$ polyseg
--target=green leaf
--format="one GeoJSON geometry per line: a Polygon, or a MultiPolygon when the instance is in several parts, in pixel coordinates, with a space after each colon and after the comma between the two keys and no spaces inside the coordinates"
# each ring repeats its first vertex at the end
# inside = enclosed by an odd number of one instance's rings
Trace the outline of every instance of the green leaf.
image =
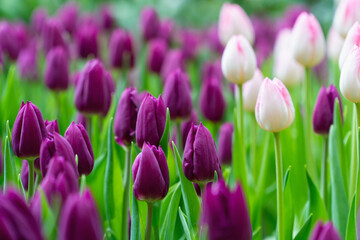
{"type": "Polygon", "coordinates": [[[356,196],[354,195],[351,205],[348,217],[346,231],[346,235],[345,240],[349,240],[358,239],[356,229],[357,229],[356,222],[357,219],[356,218],[357,215],[355,206],[356,204],[356,196]]]}
{"type": "Polygon", "coordinates": [[[185,234],[185,236],[187,240],[191,240],[192,239],[191,236],[189,228],[187,224],[187,222],[185,218],[186,217],[182,211],[180,207],[179,208],[179,214],[180,218],[185,234]]]}
{"type": "Polygon", "coordinates": [[[331,206],[332,216],[332,220],[334,224],[338,230],[343,239],[345,238],[346,230],[346,225],[348,214],[349,209],[347,200],[341,171],[340,164],[339,150],[337,144],[337,138],[339,137],[336,133],[336,126],[332,125],[330,129],[329,140],[329,149],[330,171],[331,186],[332,188],[331,193],[332,197],[331,206]]]}
{"type": "Polygon", "coordinates": [[[285,227],[284,225],[285,231],[284,230],[285,235],[285,239],[291,239],[292,237],[294,225],[294,212],[293,199],[290,182],[288,180],[292,173],[291,171],[293,167],[289,166],[284,176],[283,188],[284,196],[284,214],[285,212],[284,217],[285,227]]]}
{"type": "Polygon", "coordinates": [[[175,161],[178,173],[180,177],[180,180],[182,192],[182,196],[184,201],[186,213],[190,220],[189,225],[194,228],[197,227],[200,210],[200,203],[194,187],[192,183],[185,176],[183,172],[182,163],[179,152],[174,143],[173,141],[172,143],[175,154],[175,161]]]}
{"type": "Polygon", "coordinates": [[[308,239],[310,232],[312,228],[311,223],[313,222],[312,219],[313,215],[311,213],[305,222],[302,227],[296,235],[294,239],[295,240],[299,240],[308,239]]]}
{"type": "Polygon", "coordinates": [[[160,141],[160,145],[165,154],[166,157],[168,153],[168,145],[169,137],[169,133],[170,117],[169,108],[167,108],[166,113],[166,122],[164,131],[160,141]]]}
{"type": "Polygon", "coordinates": [[[133,240],[141,240],[141,237],[140,222],[138,208],[138,204],[134,194],[132,194],[132,200],[131,219],[131,230],[130,239],[133,240]]]}
{"type": "Polygon", "coordinates": [[[42,220],[44,232],[47,239],[54,239],[56,232],[57,217],[56,210],[54,211],[52,210],[48,201],[43,191],[41,190],[38,192],[40,193],[41,203],[42,220]]]}
{"type": "Polygon", "coordinates": [[[253,233],[252,239],[255,240],[261,240],[261,234],[262,236],[261,227],[258,227],[253,233]]]}
{"type": "Polygon", "coordinates": [[[285,191],[288,180],[289,175],[291,168],[291,167],[290,165],[285,173],[283,181],[283,191],[285,191]]]}
{"type": "Polygon", "coordinates": [[[4,184],[3,189],[5,192],[8,182],[15,183],[17,182],[15,172],[16,172],[15,168],[14,157],[11,150],[8,136],[6,136],[5,139],[4,158],[4,184]]]}
{"type": "Polygon", "coordinates": [[[112,123],[113,119],[112,118],[108,128],[107,151],[107,159],[105,173],[104,188],[105,206],[106,218],[109,224],[110,224],[111,220],[114,216],[114,208],[113,177],[113,142],[112,123]]]}

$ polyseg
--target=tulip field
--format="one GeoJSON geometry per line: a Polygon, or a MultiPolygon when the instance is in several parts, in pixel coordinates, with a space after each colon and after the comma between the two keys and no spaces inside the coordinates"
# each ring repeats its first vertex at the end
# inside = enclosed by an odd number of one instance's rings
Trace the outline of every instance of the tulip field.
{"type": "Polygon", "coordinates": [[[1,0],[0,8],[0,240],[127,240],[172,240],[251,240],[360,240],[360,23],[360,0],[316,1],[227,1],[187,0],[91,1],[1,0]]]}

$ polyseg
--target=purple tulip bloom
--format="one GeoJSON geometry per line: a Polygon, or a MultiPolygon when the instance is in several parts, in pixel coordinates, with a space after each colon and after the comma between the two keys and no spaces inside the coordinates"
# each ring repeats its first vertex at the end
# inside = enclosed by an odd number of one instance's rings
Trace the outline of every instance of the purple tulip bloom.
{"type": "Polygon", "coordinates": [[[98,56],[98,34],[99,30],[98,30],[97,26],[89,24],[78,27],[76,34],[76,39],[77,53],[80,58],[84,58],[85,59],[92,56],[93,57],[97,58],[98,56]]]}
{"type": "Polygon", "coordinates": [[[152,146],[148,144],[144,144],[142,148],[142,152],[137,156],[132,167],[133,179],[134,184],[133,189],[135,196],[138,200],[141,200],[149,202],[154,202],[163,199],[166,195],[168,191],[169,187],[169,173],[166,158],[164,153],[161,147],[152,146]]]}
{"type": "Polygon", "coordinates": [[[51,49],[47,55],[47,58],[45,72],[45,83],[48,88],[54,91],[60,91],[65,90],[68,88],[70,80],[69,73],[69,64],[68,57],[65,51],[62,47],[56,47],[51,49]]]}
{"type": "Polygon", "coordinates": [[[187,121],[183,121],[181,124],[182,140],[182,147],[184,150],[188,134],[193,124],[198,126],[199,122],[196,111],[194,110],[193,110],[190,117],[187,121]]]}
{"type": "Polygon", "coordinates": [[[47,53],[53,48],[58,46],[63,47],[63,48],[67,53],[67,46],[65,41],[63,37],[63,27],[61,23],[58,19],[48,19],[44,25],[42,34],[43,36],[43,41],[45,52],[47,53]]]}
{"type": "Polygon", "coordinates": [[[38,8],[34,10],[31,17],[31,28],[35,33],[39,35],[41,34],[44,27],[46,21],[48,17],[48,13],[46,9],[40,8],[38,8]]]}
{"type": "Polygon", "coordinates": [[[199,47],[201,42],[200,40],[199,33],[192,29],[185,29],[180,32],[180,40],[182,48],[182,50],[186,59],[189,60],[194,59],[196,56],[198,52],[199,47]]]}
{"type": "Polygon", "coordinates": [[[16,60],[17,59],[20,52],[23,48],[27,46],[28,41],[28,37],[26,27],[22,24],[21,23],[17,24],[11,24],[5,21],[1,21],[3,22],[0,22],[0,47],[4,53],[6,53],[12,60],[16,60]]]}
{"type": "Polygon", "coordinates": [[[19,55],[17,61],[17,66],[20,73],[21,78],[36,81],[38,78],[38,62],[37,49],[36,44],[30,44],[30,46],[22,50],[19,55]]]}
{"type": "Polygon", "coordinates": [[[160,73],[166,54],[168,46],[167,45],[166,41],[161,38],[158,38],[151,40],[148,45],[147,52],[147,65],[150,71],[154,72],[155,73],[160,73]]]}
{"type": "Polygon", "coordinates": [[[48,133],[54,134],[52,133],[55,133],[53,132],[60,133],[59,127],[56,118],[55,120],[49,121],[50,120],[45,120],[45,125],[48,133]]]}
{"type": "Polygon", "coordinates": [[[64,27],[65,30],[71,35],[73,34],[76,28],[76,24],[78,19],[78,12],[79,12],[77,4],[74,2],[69,2],[64,5],[59,9],[58,14],[57,14],[64,27]]]}
{"type": "Polygon", "coordinates": [[[208,30],[207,35],[207,43],[212,51],[216,52],[221,55],[223,52],[224,48],[219,38],[218,27],[217,25],[214,25],[208,30]]]}
{"type": "Polygon", "coordinates": [[[175,25],[173,21],[174,20],[168,19],[164,19],[160,24],[160,30],[159,37],[161,38],[169,44],[172,42],[174,30],[175,25]]]}
{"type": "Polygon", "coordinates": [[[102,29],[107,30],[111,30],[115,25],[115,19],[112,11],[111,6],[107,5],[105,5],[101,7],[100,12],[100,22],[102,29]]]}
{"type": "Polygon", "coordinates": [[[219,61],[216,61],[212,62],[205,62],[202,66],[201,76],[202,82],[204,82],[209,79],[213,78],[217,79],[221,84],[223,77],[221,67],[221,62],[219,61]]]}
{"type": "Polygon", "coordinates": [[[316,225],[314,229],[310,238],[310,240],[340,240],[342,239],[339,235],[335,228],[331,222],[328,222],[324,224],[320,221],[316,224],[316,225]]]}
{"type": "Polygon", "coordinates": [[[220,161],[223,164],[231,164],[232,160],[232,145],[233,141],[232,141],[234,129],[234,127],[232,123],[228,122],[229,123],[224,123],[221,127],[219,131],[218,148],[218,153],[220,161]]]}
{"type": "Polygon", "coordinates": [[[148,41],[158,36],[160,28],[160,23],[158,15],[155,9],[150,7],[146,7],[141,11],[140,22],[140,26],[142,38],[146,41],[148,41]]]}
{"type": "Polygon", "coordinates": [[[161,71],[161,76],[164,82],[165,82],[169,74],[173,71],[179,68],[183,71],[185,71],[185,63],[184,52],[183,54],[182,50],[177,49],[174,49],[168,51],[163,62],[163,63],[161,71]]]}
{"type": "Polygon", "coordinates": [[[110,63],[113,68],[132,68],[134,65],[135,60],[134,47],[134,41],[132,35],[128,32],[124,30],[118,29],[117,29],[113,31],[113,32],[110,39],[109,47],[110,63]]]}

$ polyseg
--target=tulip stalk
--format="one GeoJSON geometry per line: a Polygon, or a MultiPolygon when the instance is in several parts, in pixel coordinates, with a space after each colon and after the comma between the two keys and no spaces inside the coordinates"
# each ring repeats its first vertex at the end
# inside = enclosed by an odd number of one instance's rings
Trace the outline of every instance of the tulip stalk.
{"type": "Polygon", "coordinates": [[[258,179],[257,170],[258,165],[256,155],[256,146],[257,142],[256,135],[257,133],[256,128],[257,124],[256,120],[255,115],[252,115],[251,120],[251,154],[252,160],[251,158],[251,163],[254,179],[256,180],[258,179]]]}
{"type": "Polygon", "coordinates": [[[324,149],[323,156],[322,181],[322,192],[323,200],[326,207],[327,201],[327,161],[328,143],[328,136],[325,136],[324,139],[324,149]]]}
{"type": "Polygon", "coordinates": [[[125,159],[125,167],[124,186],[124,196],[122,208],[122,232],[123,234],[122,239],[128,239],[129,234],[128,231],[128,216],[129,200],[130,182],[130,178],[131,172],[130,174],[131,165],[130,161],[131,157],[131,150],[129,146],[125,147],[124,146],[126,158],[125,159]]]}
{"type": "Polygon", "coordinates": [[[312,130],[311,117],[312,116],[311,109],[311,69],[308,67],[306,67],[306,74],[305,85],[304,90],[305,88],[305,136],[306,152],[307,164],[309,165],[309,169],[311,173],[314,177],[315,172],[315,168],[314,164],[312,160],[312,152],[311,148],[312,148],[311,134],[312,130]]]}
{"type": "Polygon", "coordinates": [[[28,182],[28,200],[30,200],[33,195],[34,191],[34,159],[30,160],[28,160],[29,172],[28,179],[29,177],[28,182]]]}
{"type": "Polygon", "coordinates": [[[148,205],[147,214],[146,226],[145,235],[145,240],[151,240],[151,233],[152,223],[153,207],[153,203],[148,202],[147,205],[148,205]]]}
{"type": "Polygon", "coordinates": [[[279,133],[274,132],[275,144],[276,164],[276,176],[277,196],[277,224],[278,230],[277,232],[278,236],[278,240],[284,240],[284,209],[283,188],[283,174],[281,152],[280,140],[280,136],[279,133]]]}
{"type": "Polygon", "coordinates": [[[180,151],[181,154],[183,151],[183,146],[182,141],[183,141],[182,137],[181,124],[181,120],[179,119],[177,120],[176,121],[176,126],[177,132],[176,137],[178,148],[180,151]]]}
{"type": "Polygon", "coordinates": [[[354,107],[354,111],[353,124],[354,125],[353,130],[353,137],[352,142],[353,140],[353,146],[352,144],[353,151],[351,155],[351,168],[352,170],[351,173],[350,195],[355,194],[358,183],[357,179],[357,175],[359,167],[359,147],[358,132],[360,117],[360,105],[359,103],[355,103],[354,107]]]}
{"type": "MultiPolygon", "coordinates": [[[[242,168],[245,169],[244,172],[244,173],[248,172],[246,170],[246,159],[244,145],[244,129],[243,116],[244,118],[243,105],[242,86],[240,83],[238,86],[238,112],[237,110],[238,118],[238,127],[240,130],[240,155],[243,160],[244,161],[241,161],[243,164],[242,168]]],[[[243,176],[242,177],[243,185],[245,189],[246,194],[247,192],[247,178],[246,174],[243,176]]]]}

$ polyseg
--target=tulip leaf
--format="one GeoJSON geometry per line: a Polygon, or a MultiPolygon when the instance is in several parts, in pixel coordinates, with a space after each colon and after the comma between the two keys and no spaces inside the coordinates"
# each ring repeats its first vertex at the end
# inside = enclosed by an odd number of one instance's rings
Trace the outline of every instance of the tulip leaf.
{"type": "Polygon", "coordinates": [[[170,115],[169,108],[167,108],[166,113],[166,122],[164,131],[160,141],[160,145],[165,154],[165,156],[167,156],[168,150],[169,132],[170,119],[170,115]]]}
{"type": "Polygon", "coordinates": [[[284,200],[283,198],[284,208],[284,217],[285,227],[284,225],[285,231],[285,239],[291,239],[292,237],[294,225],[294,215],[293,198],[291,189],[291,185],[290,185],[288,180],[292,173],[292,169],[291,165],[290,165],[285,173],[284,178],[283,184],[283,188],[284,200]]]}
{"type": "Polygon", "coordinates": [[[263,228],[259,227],[253,232],[252,239],[255,240],[261,240],[261,232],[262,234],[261,229],[263,228]]]}
{"type": "Polygon", "coordinates": [[[132,200],[131,219],[131,224],[130,239],[133,240],[141,240],[140,220],[139,215],[138,208],[138,204],[134,194],[132,194],[132,200]]]}
{"type": "Polygon", "coordinates": [[[194,228],[197,227],[200,210],[200,203],[194,187],[192,183],[185,176],[182,167],[182,163],[179,152],[178,151],[174,142],[172,142],[173,147],[175,154],[175,161],[178,173],[179,177],[180,175],[180,180],[182,192],[182,197],[184,201],[185,206],[186,214],[189,218],[189,226],[194,228]]]}
{"type": "Polygon", "coordinates": [[[21,180],[21,175],[19,172],[18,177],[18,189],[20,189],[22,194],[23,194],[23,197],[26,198],[26,192],[24,188],[23,184],[21,180]]]}
{"type": "Polygon", "coordinates": [[[114,203],[113,182],[113,164],[114,166],[113,159],[113,143],[112,124],[112,118],[108,128],[107,156],[106,166],[104,180],[104,188],[105,206],[106,218],[110,226],[111,220],[114,216],[114,203]]]}
{"type": "Polygon", "coordinates": [[[3,188],[4,192],[6,188],[8,182],[16,183],[15,164],[15,160],[10,147],[10,144],[8,136],[5,137],[4,156],[4,179],[3,188]]]}
{"type": "MultiPolygon", "coordinates": [[[[5,120],[9,119],[11,123],[13,123],[16,117],[18,110],[18,108],[14,107],[10,107],[19,102],[20,96],[19,87],[17,82],[16,81],[16,66],[12,65],[9,69],[7,78],[6,83],[6,87],[4,87],[4,90],[1,103],[1,107],[0,109],[5,110],[6,108],[6,111],[2,111],[1,113],[3,118],[1,122],[0,127],[5,121],[5,120]]],[[[29,99],[24,99],[27,100],[29,99]]]]}
{"type": "Polygon", "coordinates": [[[214,180],[213,181],[214,183],[218,181],[218,176],[217,171],[214,171],[214,180]]]}
{"type": "Polygon", "coordinates": [[[346,224],[348,217],[349,208],[344,185],[340,166],[340,156],[339,149],[337,145],[337,139],[339,137],[335,128],[338,127],[334,125],[330,127],[329,142],[329,149],[330,171],[331,186],[332,188],[331,192],[332,198],[331,204],[332,220],[335,226],[338,230],[343,239],[345,238],[346,228],[346,224]]]}
{"type": "Polygon", "coordinates": [[[357,217],[355,205],[356,205],[356,197],[354,194],[351,205],[348,217],[346,231],[346,235],[345,240],[349,240],[358,239],[357,237],[356,228],[357,230],[356,221],[356,215],[357,217]]]}
{"type": "Polygon", "coordinates": [[[311,224],[312,222],[313,216],[311,213],[299,231],[296,235],[294,239],[295,240],[299,240],[308,239],[310,232],[312,228],[311,224]]]}
{"type": "Polygon", "coordinates": [[[57,217],[55,213],[51,208],[47,199],[43,191],[40,189],[39,191],[41,203],[41,209],[42,217],[41,215],[43,226],[44,232],[47,239],[54,239],[55,231],[56,231],[57,217]]]}
{"type": "Polygon", "coordinates": [[[187,240],[191,240],[192,239],[191,236],[189,228],[187,224],[186,217],[182,211],[180,207],[179,208],[178,210],[180,218],[185,234],[185,236],[187,240]]]}

